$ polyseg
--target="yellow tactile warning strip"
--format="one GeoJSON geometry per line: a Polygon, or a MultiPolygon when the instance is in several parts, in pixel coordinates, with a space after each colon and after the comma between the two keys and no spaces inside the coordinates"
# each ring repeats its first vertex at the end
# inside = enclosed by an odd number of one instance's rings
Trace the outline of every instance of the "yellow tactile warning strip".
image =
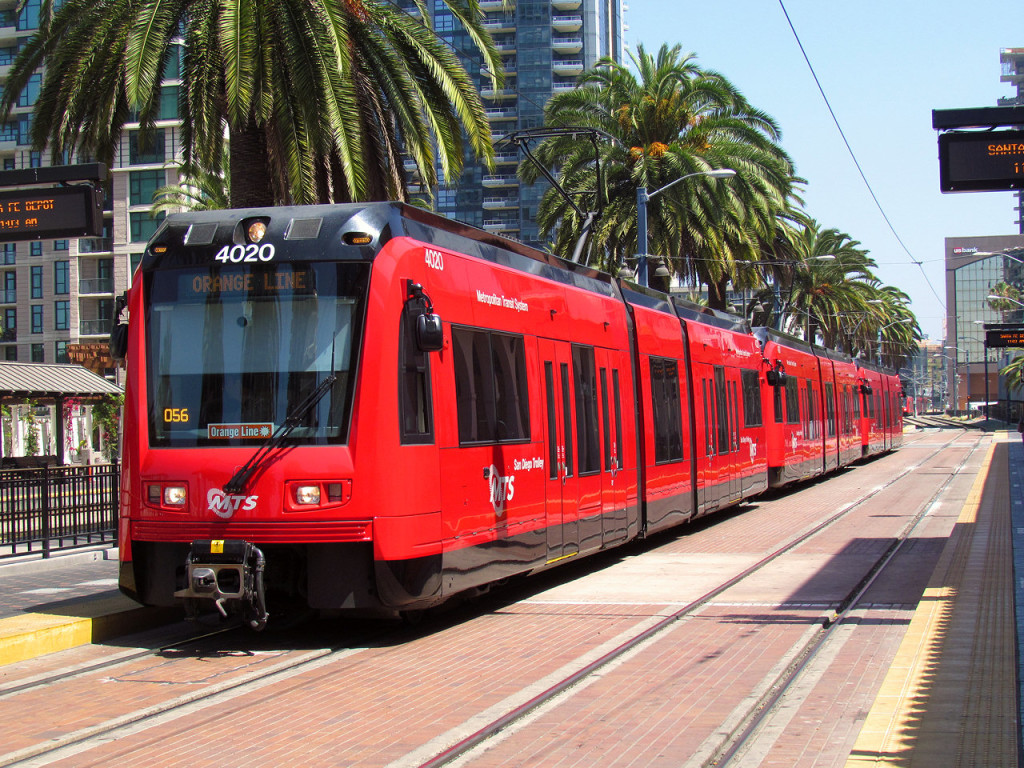
{"type": "Polygon", "coordinates": [[[1005,457],[1006,444],[992,443],[886,677],[847,762],[847,768],[861,768],[865,766],[1016,765],[1016,660],[1014,635],[1012,554],[1006,462],[992,462],[997,451],[1005,457]]]}
{"type": "Polygon", "coordinates": [[[77,601],[65,614],[28,613],[0,620],[0,666],[38,657],[45,654],[111,638],[119,635],[141,630],[167,620],[166,612],[141,607],[127,597],[116,596],[98,599],[77,601]]]}

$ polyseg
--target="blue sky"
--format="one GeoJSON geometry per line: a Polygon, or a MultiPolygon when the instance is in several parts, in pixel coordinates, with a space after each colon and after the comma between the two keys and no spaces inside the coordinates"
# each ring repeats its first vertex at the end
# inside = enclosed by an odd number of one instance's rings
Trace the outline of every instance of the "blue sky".
{"type": "Polygon", "coordinates": [[[686,0],[628,0],[626,41],[633,52],[641,44],[650,52],[667,43],[696,54],[701,65],[728,76],[753,105],[773,115],[783,131],[782,144],[795,162],[797,174],[807,179],[804,208],[823,226],[843,230],[869,250],[881,281],[907,292],[923,332],[934,340],[943,337],[944,305],[943,238],[1016,233],[1015,198],[1009,193],[941,194],[938,185],[937,134],[931,129],[931,110],[995,105],[998,98],[1014,95],[1011,86],[1000,82],[1000,48],[1024,47],[1024,13],[1019,2],[992,0],[977,2],[879,0],[784,0],[786,8],[850,144],[884,210],[910,255],[900,244],[873,201],[837,131],[777,0],[738,0],[714,2],[686,0]]]}

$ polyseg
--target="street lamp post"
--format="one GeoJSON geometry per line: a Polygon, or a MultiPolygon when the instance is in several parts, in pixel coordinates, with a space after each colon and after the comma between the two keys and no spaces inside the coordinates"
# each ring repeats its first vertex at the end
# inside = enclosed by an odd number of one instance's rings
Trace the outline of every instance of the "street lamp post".
{"type": "MultiPolygon", "coordinates": [[[[957,411],[959,402],[958,372],[956,371],[955,362],[950,356],[941,353],[937,353],[932,356],[935,357],[941,357],[954,362],[954,373],[953,382],[954,396],[953,403],[954,407],[952,409],[955,415],[957,411]]],[[[948,381],[945,389],[948,397],[948,381]]]]}
{"type": "MultiPolygon", "coordinates": [[[[882,332],[887,328],[902,324],[915,322],[913,318],[908,317],[892,322],[880,327],[877,332],[877,363],[881,366],[882,358],[882,332]]],[[[868,302],[872,304],[874,300],[868,302]]]]}
{"type": "Polygon", "coordinates": [[[647,269],[648,265],[648,236],[647,203],[654,197],[682,181],[686,179],[698,176],[706,176],[718,179],[730,178],[736,175],[736,170],[724,168],[696,172],[684,175],[648,194],[646,186],[637,188],[638,244],[637,265],[638,279],[640,285],[647,287],[648,283],[647,269]]]}
{"type": "MultiPolygon", "coordinates": [[[[963,352],[965,356],[965,363],[967,367],[966,388],[966,401],[969,409],[971,390],[970,364],[969,355],[969,348],[964,348],[954,345],[952,346],[944,346],[945,349],[954,351],[954,369],[958,383],[959,379],[959,353],[963,352]]],[[[959,414],[959,401],[957,396],[956,406],[956,410],[959,414]]]]}

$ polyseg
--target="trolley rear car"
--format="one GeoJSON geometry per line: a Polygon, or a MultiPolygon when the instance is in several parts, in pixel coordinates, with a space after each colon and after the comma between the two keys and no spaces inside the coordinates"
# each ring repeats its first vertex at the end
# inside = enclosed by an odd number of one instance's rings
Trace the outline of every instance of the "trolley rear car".
{"type": "Polygon", "coordinates": [[[120,531],[120,589],[144,604],[240,611],[259,628],[277,599],[324,611],[425,609],[457,593],[602,550],[749,498],[771,487],[814,476],[900,444],[899,382],[895,376],[764,328],[752,334],[742,320],[619,281],[607,275],[399,203],[196,212],[168,217],[150,243],[125,301],[131,322],[115,327],[111,345],[127,362],[120,531]]]}

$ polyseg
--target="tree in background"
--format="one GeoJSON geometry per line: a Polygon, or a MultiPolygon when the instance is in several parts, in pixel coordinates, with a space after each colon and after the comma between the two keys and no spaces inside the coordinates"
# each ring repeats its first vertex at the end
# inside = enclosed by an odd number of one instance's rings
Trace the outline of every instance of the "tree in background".
{"type": "MultiPolygon", "coordinates": [[[[693,55],[683,55],[680,46],[663,46],[654,57],[641,46],[630,57],[637,74],[630,68],[606,59],[580,77],[577,88],[553,95],[546,108],[546,127],[584,126],[599,129],[615,139],[599,146],[605,208],[592,235],[599,265],[612,269],[633,259],[637,249],[637,187],[645,187],[652,192],[688,174],[729,167],[738,173],[732,180],[716,180],[703,175],[690,178],[652,199],[648,207],[649,251],[666,257],[671,270],[685,279],[705,282],[711,291],[710,304],[724,309],[723,287],[732,278],[734,262],[758,257],[761,241],[773,238],[778,214],[785,209],[795,181],[791,161],[778,144],[779,128],[768,115],[754,108],[723,75],[699,67],[693,55]]],[[[560,136],[541,143],[536,155],[546,166],[556,168],[559,181],[569,194],[594,209],[599,179],[590,141],[560,136]]],[[[570,254],[584,223],[578,212],[553,189],[545,194],[537,214],[543,237],[552,237],[556,254],[570,254]]],[[[524,164],[519,172],[526,181],[535,181],[539,172],[524,164]]]]}
{"type": "MultiPolygon", "coordinates": [[[[421,19],[429,18],[424,0],[415,0],[420,20],[384,0],[71,0],[59,4],[43,0],[39,30],[24,44],[11,70],[0,106],[5,120],[34,73],[46,66],[30,134],[34,149],[49,147],[55,164],[76,153],[111,164],[126,123],[138,120],[145,136],[160,113],[165,74],[181,54],[179,109],[184,164],[219,174],[227,141],[233,207],[407,198],[402,153],[412,157],[425,184],[435,183],[435,148],[446,178],[454,178],[462,164],[464,134],[479,157],[492,158],[490,131],[478,93],[456,55],[421,19]]],[[[477,0],[444,0],[480,50],[489,72],[501,72],[500,59],[484,27],[477,0]]]]}

